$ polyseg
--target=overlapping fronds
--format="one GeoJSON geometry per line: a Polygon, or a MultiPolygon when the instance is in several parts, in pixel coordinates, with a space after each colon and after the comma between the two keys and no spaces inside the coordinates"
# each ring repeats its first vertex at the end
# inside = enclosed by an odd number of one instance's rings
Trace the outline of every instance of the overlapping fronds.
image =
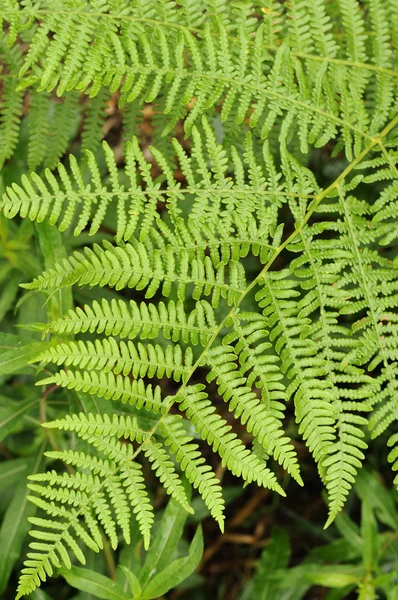
{"type": "Polygon", "coordinates": [[[134,515],[147,546],[153,519],[150,495],[140,467],[144,456],[167,492],[190,511],[180,472],[197,489],[212,516],[224,527],[222,488],[201,452],[206,443],[235,476],[285,495],[280,482],[283,472],[302,484],[296,448],[300,436],[312,455],[329,497],[329,525],[344,505],[372,437],[386,435],[393,470],[398,467],[398,437],[394,428],[398,413],[397,128],[396,9],[392,0],[273,1],[250,3],[122,0],[0,0],[6,32],[4,93],[11,101],[1,106],[0,160],[8,160],[17,144],[23,88],[27,90],[33,111],[44,128],[32,130],[27,159],[32,169],[49,166],[7,186],[0,204],[5,217],[47,221],[61,230],[101,237],[105,228],[117,237],[70,253],[22,287],[49,295],[63,287],[102,288],[100,297],[77,295],[79,305],[41,327],[57,340],[37,357],[39,364],[50,363],[41,384],[79,391],[113,402],[115,417],[71,414],[45,425],[58,431],[66,449],[70,431],[85,445],[48,454],[72,467],[68,474],[50,471],[31,481],[32,499],[46,515],[33,520],[35,538],[20,582],[19,597],[30,592],[60,564],[70,566],[72,556],[84,563],[83,546],[99,551],[104,534],[115,548],[120,531],[128,542],[131,519],[134,515]],[[124,106],[126,129],[135,134],[145,103],[151,104],[154,147],[122,134],[117,153],[104,141],[102,158],[97,151],[107,104],[124,106]],[[86,93],[86,119],[81,131],[85,156],[54,164],[64,151],[68,135],[56,97],[60,95],[70,114],[78,110],[79,93],[86,93]],[[328,163],[317,179],[310,168],[317,162],[328,163]],[[172,390],[162,394],[166,377],[172,390]],[[166,138],[178,126],[176,139],[166,138]],[[143,414],[152,416],[147,428],[143,414]]]}
{"type": "MultiPolygon", "coordinates": [[[[278,207],[286,198],[285,186],[278,176],[267,143],[262,146],[263,160],[260,165],[255,157],[250,136],[246,139],[243,161],[239,156],[235,148],[231,148],[232,162],[236,173],[235,182],[229,173],[231,164],[225,150],[217,143],[207,121],[203,118],[204,136],[200,135],[196,127],[193,132],[193,145],[190,157],[177,140],[173,140],[174,151],[187,184],[184,188],[176,179],[167,159],[154,148],[150,149],[163,174],[155,179],[151,176],[151,165],[140,149],[136,137],[126,145],[125,172],[119,171],[114,154],[107,143],[103,141],[103,151],[109,174],[108,181],[101,175],[99,166],[93,154],[87,150],[87,160],[81,168],[73,154],[69,158],[70,172],[59,162],[56,175],[47,168],[43,177],[33,173],[31,177],[23,176],[20,185],[14,184],[7,188],[0,205],[4,214],[11,219],[17,214],[40,223],[46,219],[63,231],[72,226],[75,236],[87,228],[90,235],[97,233],[110,210],[116,213],[116,241],[129,240],[135,235],[143,242],[158,224],[158,205],[165,205],[176,231],[170,234],[172,242],[193,248],[202,245],[202,251],[208,245],[212,230],[214,241],[218,240],[218,232],[222,233],[227,247],[231,244],[231,232],[236,231],[238,239],[233,244],[238,257],[247,252],[252,244],[259,243],[258,252],[264,252],[263,237],[268,236],[274,225],[278,207]],[[181,219],[181,214],[189,208],[191,221],[187,228],[181,219]],[[86,162],[90,173],[90,182],[84,176],[86,162]],[[162,180],[166,180],[167,186],[162,186],[162,180]],[[176,241],[176,234],[181,241],[176,241]]],[[[167,235],[164,224],[160,233],[167,235]]],[[[294,196],[297,191],[287,193],[294,196]]]]}
{"type": "Polygon", "coordinates": [[[141,103],[161,98],[162,111],[165,115],[163,133],[170,132],[184,115],[187,132],[204,113],[222,101],[221,119],[241,124],[250,114],[250,124],[264,139],[274,126],[282,123],[300,138],[301,149],[306,153],[309,143],[321,146],[339,134],[349,156],[359,153],[370,137],[382,129],[392,112],[397,81],[395,66],[395,38],[388,27],[389,7],[379,0],[369,1],[369,11],[372,43],[366,44],[365,14],[358,0],[343,0],[336,16],[335,5],[316,0],[309,2],[273,3],[260,12],[245,5],[225,4],[214,12],[206,1],[193,8],[179,9],[163,0],[154,3],[96,0],[44,0],[20,3],[12,0],[2,0],[2,18],[9,28],[9,41],[16,43],[18,32],[28,29],[33,34],[22,62],[15,70],[18,88],[34,87],[41,91],[56,91],[60,96],[71,90],[81,90],[93,98],[105,89],[113,92],[120,90],[119,104],[130,103],[139,97],[141,103]]]}
{"type": "Polygon", "coordinates": [[[219,453],[225,466],[236,476],[242,476],[248,483],[253,481],[262,486],[267,487],[285,495],[282,489],[276,480],[275,476],[257,457],[254,453],[247,449],[224,419],[217,414],[202,385],[198,384],[194,386],[188,386],[176,398],[180,405],[181,410],[185,411],[191,421],[202,438],[212,446],[213,450],[219,453]]]}
{"type": "Polygon", "coordinates": [[[267,455],[273,455],[298,482],[302,484],[295,451],[289,440],[283,433],[282,419],[284,415],[286,392],[277,358],[271,351],[272,345],[269,341],[269,333],[266,329],[266,320],[256,313],[241,313],[234,319],[233,331],[224,338],[224,344],[236,343],[234,347],[223,345],[209,352],[209,371],[208,380],[216,379],[220,393],[225,401],[229,401],[229,407],[254,436],[254,442],[263,447],[267,455]],[[253,385],[261,392],[261,398],[251,390],[253,385]]]}
{"type": "MultiPolygon", "coordinates": [[[[146,296],[177,294],[178,299],[151,303],[104,301],[78,308],[48,325],[48,331],[63,336],[89,333],[108,337],[62,342],[38,356],[38,360],[63,365],[65,369],[41,381],[147,409],[160,419],[147,438],[118,428],[118,436],[139,444],[167,491],[183,501],[169,453],[173,454],[192,484],[199,490],[213,515],[222,524],[222,498],[216,480],[176,415],[168,415],[171,405],[176,404],[198,433],[220,456],[225,466],[235,475],[283,493],[268,463],[273,458],[301,484],[301,477],[293,445],[283,430],[285,402],[293,400],[299,432],[313,455],[329,495],[330,523],[343,505],[364,458],[366,427],[379,436],[396,417],[396,344],[395,340],[396,270],[393,262],[368,246],[386,238],[385,222],[393,218],[395,158],[384,146],[366,161],[355,161],[325,192],[319,189],[310,171],[301,166],[281,143],[284,195],[278,204],[269,204],[266,250],[240,236],[238,226],[246,217],[246,211],[234,222],[237,228],[201,226],[205,220],[194,201],[190,208],[195,217],[185,222],[181,216],[168,224],[160,218],[142,242],[133,237],[124,245],[103,244],[75,254],[25,287],[31,290],[52,290],[72,284],[146,290],[146,296]],[[208,384],[216,383],[218,394],[253,439],[253,449],[247,448],[217,411],[204,386],[189,382],[198,367],[208,368],[208,384]],[[382,218],[374,218],[371,204],[352,195],[360,183],[373,181],[376,176],[385,183],[374,206],[383,206],[382,218]],[[159,386],[146,385],[142,378],[161,378],[166,376],[183,384],[176,396],[162,399],[159,386]],[[265,265],[249,286],[245,283],[243,262],[249,254],[260,256],[265,265]],[[277,212],[289,209],[295,226],[293,233],[282,243],[277,212]],[[283,248],[291,258],[288,269],[270,270],[270,265],[283,248]],[[253,287],[259,312],[241,310],[253,287]],[[366,171],[366,177],[350,173],[357,165],[366,171]],[[193,347],[200,344],[199,358],[194,360],[193,347]],[[162,345],[147,342],[162,335],[162,345]],[[197,301],[188,310],[187,301],[192,297],[197,301]],[[307,221],[313,213],[318,217],[311,224],[307,221]],[[212,306],[202,296],[211,296],[212,306]]],[[[216,195],[205,213],[211,223],[218,211],[228,217],[216,195]]],[[[263,206],[254,203],[248,210],[246,223],[259,222],[263,206]]],[[[110,435],[95,437],[84,434],[84,439],[103,451],[110,435]]],[[[249,179],[253,183],[263,176],[251,154],[249,179]]],[[[392,435],[390,460],[396,463],[396,436],[392,435]]],[[[55,496],[61,502],[61,479],[54,480],[55,496]]],[[[71,417],[77,429],[86,430],[80,416],[71,417]]],[[[271,188],[273,167],[269,160],[267,171],[271,188]]],[[[371,154],[376,143],[372,141],[365,155],[371,154]]],[[[35,488],[41,496],[51,492],[35,488]]],[[[175,181],[165,177],[173,190],[175,181]]]]}
{"type": "MultiPolygon", "coordinates": [[[[325,459],[320,461],[321,470],[330,498],[330,523],[341,508],[364,458],[366,447],[364,428],[369,427],[372,437],[382,434],[397,417],[397,387],[396,344],[394,340],[397,279],[396,269],[392,260],[375,249],[375,243],[388,244],[392,236],[386,237],[386,221],[391,219],[393,211],[383,208],[391,201],[397,175],[394,156],[382,146],[381,151],[372,158],[359,164],[359,169],[368,171],[366,177],[357,174],[349,183],[339,182],[335,189],[317,208],[317,222],[301,231],[289,249],[299,255],[291,262],[291,267],[303,292],[296,295],[300,298],[293,309],[299,318],[307,320],[307,325],[300,333],[306,341],[306,347],[313,356],[311,373],[320,376],[325,390],[322,401],[334,422],[335,437],[325,449],[325,459]],[[373,205],[355,193],[361,182],[372,182],[376,179],[386,180],[379,197],[373,205]],[[348,327],[346,314],[350,318],[348,327]],[[317,373],[314,368],[323,369],[317,373]],[[382,215],[372,218],[372,214],[382,215]]],[[[311,424],[316,423],[319,415],[315,415],[311,424]]],[[[388,443],[394,445],[394,435],[388,443]]],[[[394,449],[389,457],[394,461],[394,449]]]]}

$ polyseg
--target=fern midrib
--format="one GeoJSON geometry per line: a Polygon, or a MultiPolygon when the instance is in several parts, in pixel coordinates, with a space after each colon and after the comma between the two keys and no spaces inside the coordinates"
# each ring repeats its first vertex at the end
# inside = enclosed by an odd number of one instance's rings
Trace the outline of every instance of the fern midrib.
{"type": "MultiPolygon", "coordinates": [[[[176,396],[181,394],[186,388],[189,381],[199,366],[204,363],[209,351],[215,340],[226,324],[239,310],[239,306],[250,291],[257,285],[260,280],[270,268],[279,254],[302,232],[302,227],[306,224],[321,201],[332,191],[339,186],[344,179],[365,157],[398,123],[398,114],[383,130],[378,137],[371,139],[371,143],[363,150],[326,189],[319,193],[309,207],[301,225],[279,246],[275,250],[273,254],[258,275],[247,287],[241,294],[235,305],[221,322],[209,340],[202,353],[191,367],[190,372],[175,396],[170,398],[169,402],[167,403],[165,412],[151,429],[147,433],[145,442],[152,438],[161,424],[162,424],[171,408],[176,401],[176,396]]],[[[143,443],[138,446],[133,454],[125,462],[132,462],[143,449],[143,443]]],[[[72,523],[69,523],[62,532],[60,539],[65,535],[72,523]]],[[[114,472],[114,476],[123,468],[124,464],[121,464],[114,472]]],[[[81,512],[77,512],[73,518],[76,523],[81,512]]],[[[102,489],[104,483],[98,486],[98,492],[102,489]]],[[[19,594],[17,599],[21,597],[19,594]]]]}
{"type": "MultiPolygon", "coordinates": [[[[172,28],[197,34],[203,34],[205,30],[178,23],[155,19],[147,17],[138,17],[131,15],[123,15],[119,13],[108,14],[99,12],[75,11],[64,11],[45,9],[34,9],[26,12],[30,15],[52,15],[69,16],[71,15],[82,18],[89,16],[96,18],[105,18],[123,21],[127,20],[139,23],[147,23],[156,26],[162,26],[166,28],[172,28]]],[[[317,54],[303,53],[291,51],[291,55],[296,57],[319,62],[328,62],[356,68],[363,70],[369,70],[387,74],[393,77],[398,77],[398,71],[377,65],[344,59],[340,59],[327,56],[321,56],[317,54]]],[[[263,48],[274,52],[278,52],[279,46],[263,44],[263,48]]],[[[228,34],[226,38],[235,43],[239,43],[239,37],[228,34]]],[[[2,15],[18,15],[22,11],[4,11],[2,15]]],[[[218,39],[218,33],[212,31],[211,36],[218,39]]],[[[256,43],[249,38],[248,43],[253,46],[256,43]]],[[[366,32],[367,36],[375,32],[366,32]]]]}
{"type": "MultiPolygon", "coordinates": [[[[85,316],[84,318],[72,319],[65,318],[62,322],[64,329],[54,329],[54,325],[50,324],[45,333],[49,333],[54,331],[61,334],[93,332],[91,328],[90,324],[100,324],[105,321],[107,322],[104,331],[112,324],[112,330],[116,324],[126,324],[127,319],[123,317],[105,316],[85,316]],[[88,324],[87,328],[83,329],[79,326],[81,323],[88,324]]],[[[149,326],[153,327],[157,327],[161,330],[168,328],[178,328],[178,330],[189,333],[189,332],[200,333],[204,332],[208,333],[213,331],[215,327],[201,327],[178,322],[156,322],[153,320],[143,320],[142,318],[140,329],[144,329],[149,326]]],[[[138,337],[141,332],[139,331],[135,336],[117,334],[116,337],[123,339],[134,339],[138,337]]],[[[132,323],[131,328],[133,328],[133,317],[130,315],[129,321],[132,323]]],[[[99,328],[95,325],[95,332],[99,328]]],[[[153,338],[144,338],[148,340],[153,338]]],[[[220,240],[219,244],[223,243],[220,240]]],[[[111,333],[110,335],[115,335],[111,333]]]]}
{"type": "MultiPolygon", "coordinates": [[[[279,306],[278,301],[273,292],[272,287],[269,283],[266,278],[266,274],[264,272],[263,276],[264,282],[268,289],[272,302],[275,307],[278,318],[279,323],[282,328],[282,334],[285,339],[285,344],[289,349],[289,356],[296,358],[296,351],[292,344],[292,339],[289,333],[289,328],[285,324],[285,319],[283,314],[279,306]]],[[[301,369],[299,368],[296,369],[296,365],[294,361],[292,362],[295,373],[291,379],[295,379],[296,376],[299,380],[299,385],[306,389],[306,382],[304,378],[303,380],[301,369]]],[[[308,403],[311,404],[311,398],[308,398],[308,403]]]]}
{"type": "MultiPolygon", "coordinates": [[[[317,196],[313,194],[307,194],[285,191],[276,191],[257,188],[251,188],[247,187],[241,188],[234,187],[232,188],[208,187],[194,188],[190,187],[184,188],[168,188],[164,190],[157,188],[136,189],[122,190],[97,190],[90,192],[86,192],[83,190],[73,190],[73,199],[76,200],[93,197],[94,198],[131,197],[140,195],[145,197],[148,196],[174,196],[180,194],[187,194],[206,195],[210,193],[216,194],[235,195],[251,195],[274,196],[294,197],[314,199],[317,196]]],[[[71,197],[71,193],[61,191],[57,193],[46,194],[45,200],[67,200],[71,197]]],[[[36,198],[42,198],[42,194],[38,193],[36,198]]],[[[19,201],[22,205],[25,201],[21,199],[19,201]]]]}

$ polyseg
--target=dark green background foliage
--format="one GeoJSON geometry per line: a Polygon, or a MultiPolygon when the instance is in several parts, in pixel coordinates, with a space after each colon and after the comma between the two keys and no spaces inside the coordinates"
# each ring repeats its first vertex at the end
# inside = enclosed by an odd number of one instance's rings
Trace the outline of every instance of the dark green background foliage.
{"type": "Polygon", "coordinates": [[[398,0],[259,0],[254,2],[211,0],[0,0],[3,34],[0,44],[0,187],[0,385],[0,513],[0,596],[58,600],[182,598],[298,599],[322,598],[397,599],[398,517],[394,473],[398,468],[398,171],[397,166],[398,0]]]}

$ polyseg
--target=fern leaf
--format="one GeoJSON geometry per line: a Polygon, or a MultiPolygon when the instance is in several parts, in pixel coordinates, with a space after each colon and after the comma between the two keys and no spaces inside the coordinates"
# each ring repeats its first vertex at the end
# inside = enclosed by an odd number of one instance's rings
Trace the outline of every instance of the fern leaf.
{"type": "Polygon", "coordinates": [[[154,520],[154,515],[142,473],[142,468],[138,463],[130,462],[122,468],[120,477],[126,487],[126,491],[129,497],[130,502],[137,519],[140,531],[143,538],[145,550],[149,548],[151,531],[154,520]]]}
{"type": "Polygon", "coordinates": [[[189,264],[187,252],[182,251],[176,260],[172,247],[168,246],[164,256],[155,250],[151,260],[143,243],[137,243],[135,247],[129,243],[124,246],[113,246],[105,241],[102,248],[95,244],[93,250],[86,247],[83,253],[76,252],[70,258],[54,268],[44,273],[29,284],[24,284],[25,289],[38,290],[67,287],[75,284],[93,286],[97,285],[114,287],[118,290],[124,287],[140,289],[147,287],[145,297],[152,298],[161,286],[163,295],[167,297],[171,292],[172,286],[176,284],[178,297],[182,300],[185,296],[186,285],[193,284],[192,298],[199,300],[202,295],[211,295],[213,307],[217,307],[221,298],[225,298],[229,304],[233,304],[245,287],[243,265],[231,260],[227,269],[221,264],[215,269],[210,258],[206,256],[204,261],[196,260],[189,264]],[[225,282],[227,273],[232,284],[225,282]]]}
{"type": "Polygon", "coordinates": [[[186,434],[181,424],[181,417],[174,415],[169,415],[162,423],[159,430],[164,440],[165,445],[169,447],[171,452],[173,453],[180,467],[188,479],[199,492],[214,519],[217,521],[222,531],[224,526],[224,502],[221,488],[217,479],[209,466],[204,463],[204,459],[198,449],[198,445],[193,443],[191,437],[186,434]]]}
{"type": "Polygon", "coordinates": [[[300,295],[296,289],[297,283],[289,278],[290,272],[286,270],[278,273],[268,273],[256,297],[271,330],[270,338],[274,343],[275,349],[280,357],[282,371],[288,374],[290,384],[287,390],[288,397],[295,393],[296,420],[301,424],[299,430],[306,442],[316,461],[322,468],[323,458],[328,455],[335,436],[334,424],[335,420],[329,383],[323,379],[325,372],[325,364],[323,358],[316,358],[316,347],[312,340],[306,339],[310,321],[300,316],[297,304],[293,299],[300,295]]]}
{"type": "MultiPolygon", "coordinates": [[[[251,186],[242,181],[234,183],[230,176],[226,176],[229,166],[225,151],[215,141],[209,124],[203,118],[204,140],[195,127],[193,132],[192,158],[188,158],[179,143],[174,139],[173,146],[190,186],[183,189],[176,180],[165,156],[156,149],[150,148],[167,182],[166,190],[160,187],[160,182],[152,179],[150,165],[139,147],[136,138],[127,144],[125,173],[130,184],[122,183],[122,174],[118,169],[114,154],[105,141],[102,146],[109,177],[107,183],[101,177],[99,166],[92,151],[86,150],[86,162],[80,165],[72,154],[69,158],[70,173],[61,162],[57,165],[58,178],[47,168],[42,178],[35,173],[29,178],[22,176],[21,185],[14,184],[7,188],[1,203],[2,210],[9,219],[18,214],[38,222],[48,219],[51,224],[56,224],[61,232],[73,226],[76,236],[89,226],[89,236],[97,233],[107,214],[112,203],[116,203],[116,241],[130,240],[139,227],[139,241],[144,242],[153,227],[158,224],[158,202],[165,202],[173,222],[182,231],[182,221],[179,215],[188,195],[195,196],[191,217],[190,231],[186,235],[194,234],[197,239],[200,234],[194,221],[208,233],[214,228],[228,238],[232,228],[247,229],[250,225],[249,218],[256,216],[256,226],[263,235],[268,232],[277,207],[284,198],[284,190],[275,180],[275,169],[271,157],[264,146],[265,165],[258,164],[254,156],[250,137],[247,138],[245,159],[251,186]],[[203,150],[205,141],[212,165],[208,168],[208,159],[203,150]],[[88,183],[83,175],[87,166],[91,175],[88,183]],[[266,190],[265,182],[273,180],[273,189],[266,190]],[[220,223],[218,216],[221,210],[223,218],[220,223]]],[[[33,124],[44,118],[45,124],[36,134],[41,137],[31,140],[31,169],[41,163],[45,155],[46,131],[49,106],[47,96],[40,94],[35,96],[42,114],[34,117],[33,124]]],[[[65,108],[61,113],[63,120],[67,121],[69,106],[65,101],[65,108]]]]}
{"type": "Polygon", "coordinates": [[[273,473],[268,469],[253,455],[247,450],[234,433],[230,433],[231,427],[227,425],[226,421],[215,413],[215,408],[207,398],[207,394],[203,392],[204,386],[199,384],[195,386],[187,386],[184,393],[176,398],[180,404],[181,410],[185,411],[202,438],[206,440],[221,457],[224,464],[237,476],[241,476],[249,483],[254,481],[263,486],[278,491],[281,495],[285,495],[282,489],[277,482],[273,473]]]}
{"type": "Polygon", "coordinates": [[[264,328],[264,320],[258,319],[256,314],[242,314],[234,321],[234,331],[223,339],[224,345],[210,350],[210,369],[208,381],[216,378],[220,393],[225,401],[229,403],[229,407],[253,435],[268,455],[272,455],[298,482],[302,484],[295,452],[288,438],[283,435],[281,419],[284,407],[278,400],[285,400],[284,386],[279,383],[281,377],[275,364],[277,358],[271,354],[260,354],[272,347],[269,342],[262,342],[255,351],[250,345],[269,335],[264,328]],[[262,389],[262,401],[250,390],[253,384],[262,389]],[[244,327],[239,324],[243,317],[251,323],[244,327]],[[227,344],[237,340],[235,348],[227,344]],[[240,367],[237,368],[236,362],[239,357],[240,367]],[[246,373],[253,368],[251,373],[246,373]]]}
{"type": "Polygon", "coordinates": [[[167,453],[160,443],[154,442],[151,441],[144,446],[145,455],[149,460],[154,471],[167,492],[169,494],[186,510],[190,513],[194,512],[190,505],[184,489],[175,470],[174,466],[167,454],[167,453]]]}
{"type": "Polygon", "coordinates": [[[95,301],[90,305],[85,305],[83,309],[79,307],[71,311],[64,317],[50,323],[48,327],[49,331],[61,334],[77,334],[87,332],[132,339],[136,338],[145,339],[157,338],[161,331],[167,340],[168,338],[177,343],[180,339],[185,343],[198,344],[205,346],[216,329],[216,323],[213,309],[210,304],[203,300],[196,303],[196,307],[187,315],[182,302],[170,300],[167,304],[161,301],[156,305],[152,303],[138,303],[132,300],[127,303],[121,300],[113,300],[109,302],[104,299],[101,303],[95,301]]]}
{"type": "Polygon", "coordinates": [[[163,403],[161,399],[160,389],[157,385],[153,390],[151,385],[146,387],[141,379],[133,381],[127,376],[115,375],[111,372],[106,373],[102,372],[82,372],[68,370],[68,372],[63,370],[54,375],[38,382],[41,385],[53,383],[59,386],[71,389],[81,390],[104,398],[108,400],[119,400],[124,403],[128,403],[133,404],[140,408],[144,406],[156,413],[163,410],[163,403]]]}
{"type": "Polygon", "coordinates": [[[136,345],[130,341],[126,343],[121,341],[119,345],[113,337],[85,342],[81,341],[58,345],[39,355],[36,360],[39,361],[52,362],[59,365],[72,366],[82,370],[108,372],[112,371],[115,375],[122,374],[126,376],[130,374],[135,378],[152,377],[162,378],[165,374],[169,379],[172,375],[176,381],[186,378],[190,373],[192,366],[192,351],[189,346],[184,353],[179,345],[167,345],[165,352],[160,345],[154,346],[150,344],[144,345],[140,342],[136,345]]]}
{"type": "Polygon", "coordinates": [[[0,108],[0,166],[2,167],[5,161],[11,157],[17,144],[19,136],[23,99],[23,93],[18,88],[18,82],[16,75],[22,63],[22,55],[18,47],[10,48],[7,43],[7,38],[3,35],[0,45],[0,49],[3,61],[10,72],[13,76],[5,78],[3,83],[4,87],[2,93],[2,102],[0,108]]]}

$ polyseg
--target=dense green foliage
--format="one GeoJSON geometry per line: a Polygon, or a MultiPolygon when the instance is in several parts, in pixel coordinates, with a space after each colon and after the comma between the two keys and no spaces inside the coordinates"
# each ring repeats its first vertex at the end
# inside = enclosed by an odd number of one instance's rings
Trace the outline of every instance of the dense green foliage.
{"type": "MultiPolygon", "coordinates": [[[[211,448],[229,473],[285,496],[286,476],[303,485],[297,446],[302,439],[314,459],[328,499],[328,527],[343,508],[373,439],[380,437],[393,470],[398,470],[398,277],[397,92],[398,0],[264,0],[232,3],[222,0],[0,0],[3,35],[1,51],[0,161],[3,167],[0,235],[3,240],[1,317],[13,307],[20,285],[24,290],[16,322],[8,320],[3,329],[4,359],[0,366],[6,397],[17,384],[19,402],[5,419],[4,436],[14,430],[8,426],[38,404],[44,432],[34,432],[39,458],[24,469],[29,473],[31,541],[16,598],[31,593],[56,570],[80,590],[85,577],[73,562],[85,563],[87,553],[131,543],[138,528],[150,558],[154,509],[151,470],[173,502],[191,514],[190,483],[223,531],[225,502],[221,484],[212,466],[211,448]],[[36,383],[44,389],[39,401],[31,390],[33,364],[37,367],[36,383]],[[150,110],[150,144],[141,131],[150,110]],[[49,395],[60,400],[61,406],[46,403],[49,395]]],[[[177,568],[183,580],[197,566],[202,545],[200,528],[177,568]]],[[[149,583],[143,576],[127,575],[134,598],[155,597],[156,579],[149,583]]],[[[373,520],[367,505],[364,518],[373,520]]]]}

